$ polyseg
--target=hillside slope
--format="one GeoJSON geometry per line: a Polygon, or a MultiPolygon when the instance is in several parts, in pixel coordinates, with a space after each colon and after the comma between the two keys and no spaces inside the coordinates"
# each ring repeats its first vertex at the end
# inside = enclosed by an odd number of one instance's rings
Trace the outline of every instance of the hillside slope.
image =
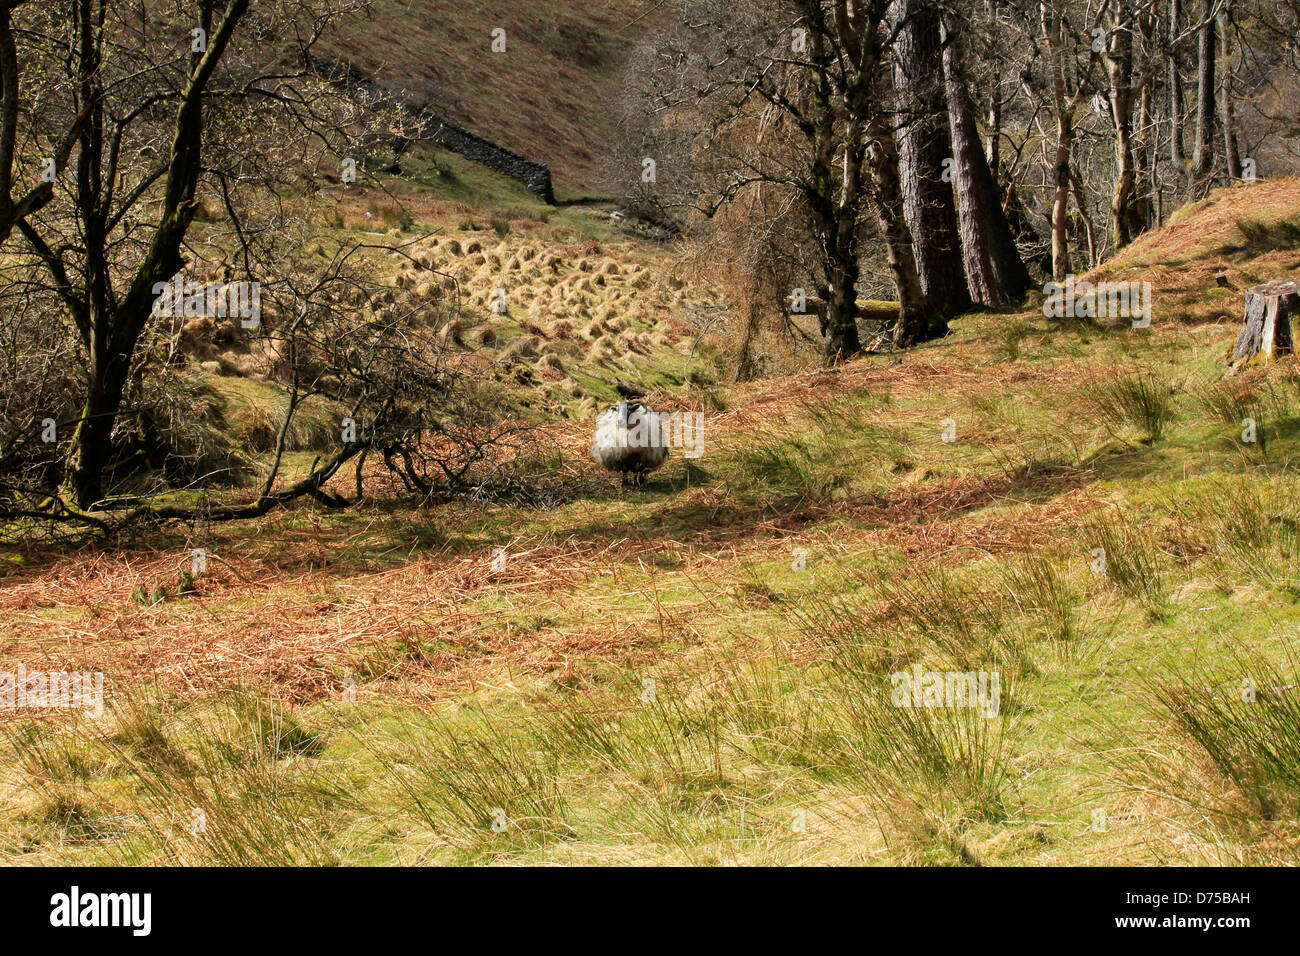
{"type": "Polygon", "coordinates": [[[549,163],[558,198],[604,193],[607,174],[606,153],[615,135],[613,103],[622,87],[627,56],[633,44],[653,26],[656,3],[620,3],[615,0],[555,0],[526,4],[495,0],[470,5],[435,3],[425,0],[374,0],[372,16],[324,40],[321,54],[347,61],[393,91],[405,93],[415,104],[435,108],[466,128],[537,162],[549,163]],[[505,52],[492,53],[493,30],[505,30],[505,52]]]}
{"type": "MultiPolygon", "coordinates": [[[[1154,284],[1153,324],[1045,320],[1039,310],[961,317],[950,337],[900,356],[865,357],[838,369],[720,389],[706,415],[702,457],[673,456],[644,489],[623,490],[585,458],[591,423],[558,422],[543,432],[553,453],[528,502],[476,501],[417,509],[377,500],[339,514],[308,503],[253,525],[173,530],[114,553],[27,550],[0,572],[0,654],[31,669],[103,670],[111,687],[104,721],[53,720],[0,738],[0,794],[15,810],[0,823],[0,857],[46,863],[581,863],[1288,864],[1300,853],[1300,657],[1293,638],[1300,625],[1300,368],[1292,358],[1223,378],[1243,285],[1300,270],[1300,179],[1217,192],[1107,268],[1154,284]],[[989,708],[898,706],[893,690],[910,673],[998,676],[989,708]],[[175,576],[198,541],[210,551],[210,570],[179,591],[175,576]],[[208,832],[176,839],[176,807],[204,808],[208,832]]],[[[661,391],[654,402],[665,409],[699,407],[688,394],[661,391]]]]}

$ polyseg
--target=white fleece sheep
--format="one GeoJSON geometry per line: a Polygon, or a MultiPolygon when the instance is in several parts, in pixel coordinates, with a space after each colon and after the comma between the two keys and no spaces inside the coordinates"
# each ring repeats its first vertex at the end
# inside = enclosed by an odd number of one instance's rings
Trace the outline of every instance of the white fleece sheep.
{"type": "Polygon", "coordinates": [[[623,483],[642,484],[646,473],[660,466],[668,456],[667,436],[660,416],[652,410],[638,402],[625,401],[609,408],[598,417],[591,452],[594,459],[604,468],[621,473],[623,483]]]}

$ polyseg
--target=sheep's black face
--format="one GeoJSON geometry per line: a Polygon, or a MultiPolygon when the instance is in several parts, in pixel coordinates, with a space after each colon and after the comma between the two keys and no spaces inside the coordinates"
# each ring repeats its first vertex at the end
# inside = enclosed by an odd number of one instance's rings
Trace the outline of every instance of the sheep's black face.
{"type": "Polygon", "coordinates": [[[640,420],[641,415],[646,409],[641,403],[623,401],[617,405],[619,427],[624,429],[635,428],[640,420]]]}

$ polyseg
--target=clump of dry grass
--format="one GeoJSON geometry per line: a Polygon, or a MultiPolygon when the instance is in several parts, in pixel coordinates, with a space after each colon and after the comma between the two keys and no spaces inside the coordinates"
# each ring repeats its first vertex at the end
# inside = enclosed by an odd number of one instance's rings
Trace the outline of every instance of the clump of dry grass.
{"type": "Polygon", "coordinates": [[[1144,609],[1153,620],[1160,620],[1168,613],[1169,597],[1163,556],[1147,529],[1132,515],[1100,513],[1092,516],[1084,523],[1081,534],[1087,547],[1089,567],[1112,588],[1144,609]]]}
{"type": "Polygon", "coordinates": [[[1026,555],[1019,560],[1005,565],[1002,572],[1003,585],[1018,609],[1036,621],[1050,639],[1068,650],[1078,643],[1082,637],[1079,618],[1080,598],[1061,569],[1047,557],[1026,555]]]}
{"type": "Polygon", "coordinates": [[[83,721],[35,735],[3,724],[4,741],[20,761],[26,781],[44,807],[33,820],[41,827],[30,837],[39,842],[76,832],[107,862],[204,865],[328,865],[338,863],[336,828],[341,813],[353,805],[331,773],[311,760],[324,748],[320,734],[309,731],[280,703],[237,689],[208,700],[203,706],[180,716],[169,714],[160,703],[134,696],[116,699],[113,711],[101,722],[83,721]],[[88,763],[99,767],[96,775],[129,778],[128,800],[100,796],[84,769],[88,763]]]}
{"type": "Polygon", "coordinates": [[[1285,590],[1293,594],[1300,593],[1300,587],[1295,580],[1295,569],[1300,563],[1300,502],[1295,481],[1284,475],[1264,481],[1241,478],[1212,480],[1201,485],[1179,509],[1185,524],[1179,533],[1188,554],[1204,555],[1226,583],[1263,585],[1285,590]]]}
{"type": "Polygon", "coordinates": [[[1123,439],[1135,437],[1141,442],[1150,443],[1159,441],[1174,417],[1170,383],[1151,372],[1141,372],[1136,374],[1090,384],[1084,390],[1084,397],[1089,410],[1113,437],[1123,439]]]}
{"type": "Polygon", "coordinates": [[[502,351],[500,356],[501,360],[507,364],[512,364],[537,357],[541,341],[537,336],[524,334],[513,338],[502,351]]]}
{"type": "Polygon", "coordinates": [[[1300,840],[1300,742],[1300,666],[1291,647],[1284,645],[1280,659],[1259,649],[1235,645],[1226,660],[1214,667],[1196,666],[1142,681],[1141,691],[1153,715],[1169,734],[1161,745],[1140,748],[1124,764],[1123,777],[1131,788],[1161,796],[1174,808],[1170,824],[1189,833],[1214,862],[1279,864],[1291,860],[1300,840]]]}

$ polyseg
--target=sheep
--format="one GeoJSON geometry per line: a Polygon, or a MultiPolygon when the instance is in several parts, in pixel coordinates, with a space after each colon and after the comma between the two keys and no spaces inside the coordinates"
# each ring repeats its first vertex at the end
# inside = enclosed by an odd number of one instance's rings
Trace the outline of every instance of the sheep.
{"type": "Polygon", "coordinates": [[[620,472],[623,485],[631,484],[637,486],[643,484],[646,473],[662,465],[668,454],[665,430],[659,415],[640,402],[624,401],[609,408],[598,417],[591,452],[595,461],[608,470],[620,472]]]}

